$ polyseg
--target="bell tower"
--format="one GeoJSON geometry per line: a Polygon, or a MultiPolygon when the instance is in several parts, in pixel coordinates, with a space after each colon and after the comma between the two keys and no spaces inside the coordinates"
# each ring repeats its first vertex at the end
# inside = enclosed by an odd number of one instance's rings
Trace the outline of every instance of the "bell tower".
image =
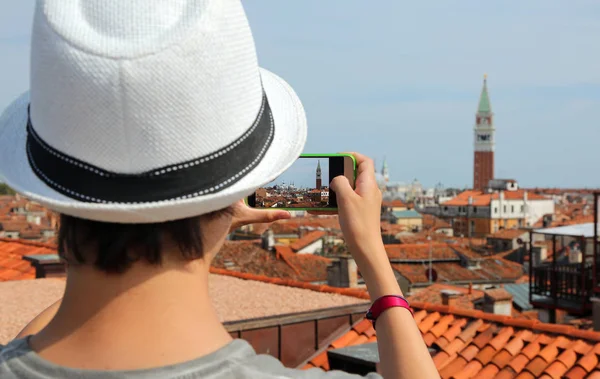
{"type": "Polygon", "coordinates": [[[320,161],[319,159],[318,164],[316,171],[316,189],[319,189],[319,191],[322,187],[322,183],[321,170],[320,161]]]}
{"type": "Polygon", "coordinates": [[[476,121],[474,129],[474,175],[473,188],[476,190],[485,190],[490,180],[494,179],[494,156],[495,144],[494,135],[495,131],[493,115],[487,87],[487,75],[484,76],[483,86],[476,115],[476,121]]]}
{"type": "Polygon", "coordinates": [[[384,158],[383,165],[382,169],[381,174],[383,177],[385,182],[388,183],[389,181],[389,171],[387,161],[385,157],[384,158]]]}

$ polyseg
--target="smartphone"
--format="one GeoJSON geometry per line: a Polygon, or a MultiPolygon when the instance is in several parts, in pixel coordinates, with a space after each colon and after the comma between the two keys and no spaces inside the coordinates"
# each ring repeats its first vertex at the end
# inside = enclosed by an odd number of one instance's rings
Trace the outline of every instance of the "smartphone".
{"type": "Polygon", "coordinates": [[[250,207],[262,209],[307,210],[315,210],[334,211],[338,208],[335,192],[331,190],[329,186],[332,179],[338,176],[345,176],[354,188],[356,176],[356,162],[353,156],[349,154],[302,154],[290,168],[275,180],[260,188],[247,198],[247,203],[250,207]]]}

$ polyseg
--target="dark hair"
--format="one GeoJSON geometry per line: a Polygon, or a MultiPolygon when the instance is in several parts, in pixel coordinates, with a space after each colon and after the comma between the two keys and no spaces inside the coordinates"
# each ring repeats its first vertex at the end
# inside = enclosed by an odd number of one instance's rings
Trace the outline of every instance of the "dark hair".
{"type": "Polygon", "coordinates": [[[124,273],[134,262],[143,261],[153,265],[161,265],[163,258],[163,249],[166,242],[172,243],[179,248],[182,259],[189,260],[203,258],[203,249],[201,229],[201,216],[161,223],[139,224],[131,224],[109,223],[87,220],[61,214],[60,218],[58,238],[58,247],[59,255],[69,264],[92,264],[98,269],[107,273],[124,273]]]}

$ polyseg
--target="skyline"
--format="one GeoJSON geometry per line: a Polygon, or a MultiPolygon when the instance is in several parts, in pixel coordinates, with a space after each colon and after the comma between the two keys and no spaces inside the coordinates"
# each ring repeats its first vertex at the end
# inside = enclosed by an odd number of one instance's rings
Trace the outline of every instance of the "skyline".
{"type": "MultiPolygon", "coordinates": [[[[358,151],[375,159],[379,170],[386,155],[392,182],[410,182],[416,178],[428,188],[438,183],[459,188],[472,185],[473,149],[473,131],[476,107],[484,73],[488,73],[488,83],[496,127],[496,178],[515,178],[524,187],[600,187],[600,179],[587,174],[593,172],[600,155],[595,143],[600,137],[594,112],[600,103],[600,71],[596,68],[600,50],[594,48],[600,27],[596,21],[600,15],[600,4],[592,1],[563,2],[534,0],[527,2],[481,3],[474,0],[399,4],[390,0],[370,4],[367,13],[363,1],[349,0],[286,2],[264,0],[260,2],[244,2],[255,38],[261,65],[283,77],[298,93],[307,111],[309,132],[305,153],[326,153],[342,151],[358,151]]],[[[0,63],[0,109],[28,88],[28,54],[33,0],[0,4],[0,50],[4,58],[0,63]]]]}
{"type": "Polygon", "coordinates": [[[315,188],[316,182],[316,170],[318,161],[320,161],[321,165],[322,186],[326,186],[329,187],[329,164],[328,159],[320,158],[301,158],[296,161],[286,172],[265,186],[268,187],[281,184],[284,182],[289,185],[293,182],[297,188],[315,188]]]}

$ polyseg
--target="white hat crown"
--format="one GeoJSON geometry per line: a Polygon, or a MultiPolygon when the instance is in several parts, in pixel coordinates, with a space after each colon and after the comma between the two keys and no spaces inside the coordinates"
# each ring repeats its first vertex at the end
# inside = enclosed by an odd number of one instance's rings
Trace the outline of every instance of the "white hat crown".
{"type": "Polygon", "coordinates": [[[94,0],[39,0],[36,8],[32,44],[31,89],[31,120],[34,130],[48,145],[69,156],[107,171],[125,174],[137,174],[200,157],[219,150],[242,136],[254,122],[261,107],[263,93],[254,43],[245,13],[239,0],[94,0]]]}
{"type": "Polygon", "coordinates": [[[303,107],[295,92],[283,79],[259,66],[250,27],[240,0],[37,0],[32,37],[30,91],[17,98],[0,115],[0,177],[17,191],[59,213],[92,220],[123,223],[154,223],[201,215],[230,206],[283,173],[300,156],[306,140],[307,124],[303,107]]]}

